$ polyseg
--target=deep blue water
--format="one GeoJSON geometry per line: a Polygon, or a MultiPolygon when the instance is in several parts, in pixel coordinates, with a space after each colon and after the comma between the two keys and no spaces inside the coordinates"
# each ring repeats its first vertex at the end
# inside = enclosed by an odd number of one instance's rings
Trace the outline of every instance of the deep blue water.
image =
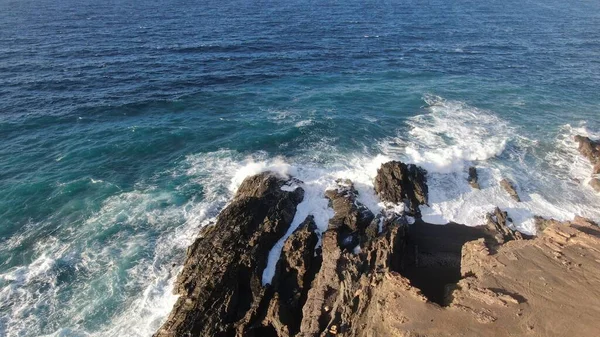
{"type": "Polygon", "coordinates": [[[598,197],[586,184],[592,168],[577,156],[571,137],[575,134],[600,135],[600,1],[519,0],[343,1],[142,1],[0,0],[0,336],[149,336],[165,318],[173,302],[170,283],[182,262],[185,250],[197,232],[226,203],[240,178],[258,169],[285,167],[316,189],[325,187],[328,177],[346,176],[364,182],[363,192],[368,195],[373,168],[384,159],[401,159],[421,164],[430,170],[433,196],[428,219],[475,224],[492,204],[508,208],[518,227],[527,230],[532,214],[567,218],[579,213],[599,220],[598,197]],[[516,206],[498,190],[495,182],[505,175],[516,181],[525,202],[516,206]],[[483,191],[470,192],[463,178],[469,164],[481,167],[483,191]]]}

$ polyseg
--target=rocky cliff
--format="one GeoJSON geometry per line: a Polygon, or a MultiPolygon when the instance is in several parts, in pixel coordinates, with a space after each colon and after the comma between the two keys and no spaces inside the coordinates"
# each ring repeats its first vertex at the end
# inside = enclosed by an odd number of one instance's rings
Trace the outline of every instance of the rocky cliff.
{"type": "Polygon", "coordinates": [[[351,181],[337,181],[337,187],[324,193],[334,212],[327,231],[319,234],[311,216],[307,217],[286,241],[271,284],[261,285],[261,276],[266,266],[269,252],[288,229],[303,195],[302,189],[281,188],[290,180],[267,172],[245,179],[231,203],[220,214],[215,224],[202,229],[198,238],[188,250],[184,267],[177,280],[176,291],[180,296],[167,320],[154,336],[487,336],[525,335],[540,336],[595,336],[600,327],[600,267],[600,231],[596,225],[582,218],[567,223],[537,217],[539,237],[531,238],[509,229],[507,214],[498,208],[487,216],[487,224],[477,227],[468,227],[457,224],[442,226],[427,224],[420,220],[419,205],[427,203],[426,172],[417,166],[392,162],[382,165],[374,182],[375,190],[383,202],[406,205],[404,213],[396,207],[374,214],[359,201],[358,194],[351,181]]]}

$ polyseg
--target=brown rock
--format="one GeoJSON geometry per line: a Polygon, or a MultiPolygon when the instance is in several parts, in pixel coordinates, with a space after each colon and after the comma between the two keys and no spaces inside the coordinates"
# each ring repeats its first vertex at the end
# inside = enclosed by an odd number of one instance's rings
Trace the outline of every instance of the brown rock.
{"type": "Polygon", "coordinates": [[[506,179],[504,179],[500,181],[500,185],[515,201],[519,202],[521,201],[519,196],[513,184],[513,183],[506,179]]]}
{"type": "MultiPolygon", "coordinates": [[[[277,268],[273,286],[276,295],[270,301],[269,308],[261,323],[262,327],[271,327],[276,330],[279,336],[292,336],[299,332],[302,314],[302,309],[309,289],[321,262],[320,257],[315,257],[315,251],[319,236],[315,233],[316,227],[313,217],[309,216],[285,242],[277,268]]],[[[249,333],[248,329],[245,333],[249,333]]]]}
{"type": "Polygon", "coordinates": [[[426,176],[427,172],[423,169],[415,165],[409,164],[408,165],[398,161],[393,161],[382,164],[381,169],[378,169],[374,184],[375,191],[383,201],[399,204],[406,202],[412,215],[420,216],[419,205],[427,204],[428,200],[428,189],[426,176]]]}
{"type": "Polygon", "coordinates": [[[600,269],[596,267],[600,259],[600,228],[590,220],[578,217],[566,222],[536,218],[539,228],[537,237],[531,239],[509,228],[510,218],[498,208],[488,215],[487,225],[473,228],[454,224],[439,226],[419,222],[410,227],[402,214],[380,214],[366,226],[350,182],[342,183],[345,187],[328,193],[336,214],[334,222],[322,236],[320,248],[314,247],[318,240],[313,219],[309,216],[286,241],[271,286],[261,287],[260,280],[270,248],[289,226],[303,191],[281,192],[282,179],[266,174],[250,178],[219,218],[216,225],[202,230],[202,237],[190,247],[184,268],[176,284],[181,296],[157,336],[247,336],[251,337],[328,336],[519,336],[531,334],[537,336],[594,336],[600,328],[600,269]],[[360,232],[360,252],[356,253],[339,245],[345,231],[360,232]],[[435,286],[437,295],[430,291],[429,286],[435,286]]]}
{"type": "Polygon", "coordinates": [[[534,221],[537,233],[541,233],[547,228],[551,226],[561,224],[561,222],[553,219],[547,219],[540,216],[534,216],[534,221]]]}
{"type": "Polygon", "coordinates": [[[449,296],[448,307],[442,308],[430,302],[423,302],[407,289],[405,281],[401,275],[393,274],[391,278],[384,278],[371,301],[371,306],[367,309],[364,329],[357,332],[356,336],[560,336],[568,335],[595,336],[600,328],[600,307],[596,306],[600,298],[600,270],[596,267],[600,259],[600,238],[597,227],[582,219],[576,219],[570,222],[555,222],[537,237],[531,240],[513,240],[499,246],[495,254],[488,251],[484,239],[468,242],[463,247],[461,267],[465,268],[462,279],[457,283],[449,296]],[[581,222],[581,227],[576,227],[575,222],[581,222]]]}
{"type": "Polygon", "coordinates": [[[342,336],[356,336],[362,327],[363,315],[372,302],[372,296],[386,273],[399,267],[405,245],[406,231],[406,226],[395,222],[388,224],[380,235],[361,245],[361,252],[356,254],[339,246],[340,228],[334,228],[325,232],[322,239],[322,265],[314,279],[304,307],[300,332],[297,336],[307,337],[311,336],[323,336],[324,330],[342,336]]]}

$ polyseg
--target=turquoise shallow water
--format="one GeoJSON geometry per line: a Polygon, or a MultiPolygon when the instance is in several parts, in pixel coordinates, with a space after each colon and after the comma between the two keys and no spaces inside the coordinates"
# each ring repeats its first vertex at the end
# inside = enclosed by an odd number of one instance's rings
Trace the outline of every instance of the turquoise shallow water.
{"type": "Polygon", "coordinates": [[[598,197],[587,185],[592,168],[576,154],[573,134],[600,135],[600,5],[595,1],[459,1],[399,2],[227,1],[63,2],[0,0],[0,333],[9,336],[149,336],[166,317],[175,298],[169,293],[186,248],[199,228],[216,215],[245,175],[268,168],[293,173],[305,181],[311,198],[304,211],[321,215],[321,228],[328,215],[319,198],[327,184],[339,176],[355,179],[367,204],[376,209],[369,182],[379,162],[394,158],[421,164],[430,171],[431,204],[423,212],[428,220],[441,223],[451,220],[473,225],[495,204],[508,210],[518,228],[530,232],[533,214],[567,219],[578,213],[599,220],[598,197]],[[516,182],[525,202],[514,204],[497,188],[496,181],[507,176],[516,182]],[[480,167],[483,191],[473,193],[464,182],[469,164],[480,167]]]}

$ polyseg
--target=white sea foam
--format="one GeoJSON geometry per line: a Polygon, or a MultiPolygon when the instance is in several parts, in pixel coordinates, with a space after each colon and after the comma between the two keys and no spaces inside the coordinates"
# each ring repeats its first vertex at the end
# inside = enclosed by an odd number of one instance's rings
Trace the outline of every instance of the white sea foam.
{"type": "Polygon", "coordinates": [[[508,123],[502,120],[490,112],[472,107],[462,102],[445,100],[439,96],[429,95],[424,98],[427,104],[428,113],[411,118],[408,123],[411,128],[407,138],[397,138],[395,142],[401,146],[407,161],[421,166],[431,172],[444,173],[456,172],[462,170],[469,161],[482,161],[498,155],[505,149],[508,140],[513,132],[508,123]]]}
{"type": "Polygon", "coordinates": [[[527,234],[535,234],[533,219],[534,214],[561,220],[573,219],[575,213],[567,209],[558,208],[550,203],[538,193],[529,193],[518,188],[522,201],[516,202],[500,187],[499,182],[503,176],[501,171],[491,168],[480,167],[479,172],[482,189],[478,190],[473,189],[468,185],[466,172],[460,172],[449,174],[433,174],[429,176],[430,195],[429,206],[421,206],[423,220],[431,223],[444,224],[451,222],[455,222],[471,226],[477,226],[485,223],[485,216],[496,207],[506,211],[512,219],[516,229],[527,234]]]}
{"type": "MultiPolygon", "coordinates": [[[[271,282],[284,242],[309,215],[313,215],[320,234],[324,232],[333,213],[323,192],[336,187],[335,179],[351,179],[359,193],[359,201],[376,213],[385,208],[373,191],[373,180],[381,164],[394,159],[417,164],[429,169],[428,180],[430,195],[429,206],[422,206],[424,221],[443,224],[452,221],[473,226],[483,224],[485,215],[497,206],[508,212],[513,221],[514,227],[526,233],[534,232],[532,217],[538,215],[564,220],[569,219],[578,214],[600,220],[599,211],[590,206],[598,203],[597,197],[577,184],[556,182],[561,168],[571,167],[557,162],[546,178],[540,179],[526,159],[538,143],[520,135],[506,122],[492,112],[478,109],[461,102],[450,101],[434,96],[426,96],[427,113],[409,120],[410,130],[408,137],[394,139],[395,146],[383,145],[383,154],[374,156],[339,154],[329,145],[313,148],[297,158],[272,157],[261,152],[246,156],[227,150],[189,156],[187,174],[193,182],[203,186],[204,199],[180,208],[187,221],[161,237],[155,257],[174,247],[185,248],[193,240],[199,227],[209,222],[226,203],[246,177],[267,170],[273,171],[283,176],[293,176],[303,182],[286,185],[281,189],[290,191],[301,186],[305,191],[305,197],[299,205],[289,230],[275,245],[269,253],[268,265],[263,274],[263,285],[271,282]],[[514,181],[523,201],[516,203],[497,183],[506,176],[514,181]],[[474,163],[478,167],[481,190],[474,190],[467,184],[467,168],[474,163]],[[550,197],[548,192],[556,188],[569,197],[550,197]],[[504,163],[494,158],[505,151],[509,161],[504,163]],[[542,185],[530,185],[529,180],[542,180],[542,185]],[[515,145],[507,149],[509,141],[515,145]]],[[[170,309],[176,298],[169,293],[177,268],[160,268],[165,262],[155,261],[156,272],[150,276],[137,269],[138,278],[147,278],[144,290],[112,324],[110,329],[103,332],[109,335],[148,335],[156,329],[170,309]]],[[[556,143],[565,143],[566,162],[571,162],[578,157],[565,132],[561,132],[556,143]]],[[[575,168],[573,177],[583,176],[590,166],[581,161],[581,173],[575,168]]],[[[298,123],[297,117],[283,113],[275,118],[298,123]]],[[[572,132],[582,134],[581,129],[572,132]]]]}
{"type": "Polygon", "coordinates": [[[588,159],[582,156],[577,149],[578,145],[573,138],[577,135],[585,136],[594,139],[600,138],[600,134],[594,133],[587,129],[585,123],[581,123],[575,127],[569,124],[565,125],[560,129],[552,151],[548,152],[545,158],[558,171],[571,179],[571,181],[577,183],[583,188],[591,189],[589,182],[592,176],[593,166],[588,159]]]}
{"type": "Polygon", "coordinates": [[[309,126],[313,124],[313,120],[312,119],[308,119],[306,120],[302,120],[296,123],[295,126],[296,127],[298,128],[305,127],[309,126]]]}
{"type": "Polygon", "coordinates": [[[426,96],[428,113],[411,118],[409,136],[403,139],[395,139],[390,142],[401,146],[383,144],[382,149],[392,157],[420,165],[428,169],[429,205],[421,207],[424,220],[433,223],[444,224],[452,221],[472,226],[483,225],[487,213],[498,207],[506,211],[513,220],[515,228],[525,233],[534,234],[533,216],[537,215],[562,220],[570,220],[576,215],[586,216],[596,220],[600,219],[600,210],[592,206],[600,201],[586,185],[592,167],[577,152],[573,136],[579,134],[594,136],[582,127],[574,128],[567,126],[560,130],[554,148],[545,158],[534,158],[539,142],[520,135],[505,121],[489,111],[483,111],[461,102],[447,101],[435,96],[426,96]],[[515,202],[499,185],[499,181],[507,177],[515,183],[523,202],[515,202]],[[481,190],[473,190],[467,183],[467,168],[472,165],[477,166],[481,190]],[[505,151],[504,160],[493,159],[505,151]],[[512,142],[511,148],[507,148],[508,142],[512,142]]]}
{"type": "MultiPolygon", "coordinates": [[[[219,151],[211,153],[189,156],[182,165],[172,172],[174,179],[185,175],[185,183],[170,191],[139,183],[135,190],[115,194],[104,201],[102,207],[85,220],[72,227],[65,226],[58,235],[47,235],[35,245],[33,252],[35,257],[31,263],[15,267],[0,275],[0,307],[9,309],[0,316],[0,335],[12,336],[29,335],[70,336],[150,336],[162,323],[177,298],[172,292],[174,281],[183,259],[185,250],[197,236],[198,228],[210,222],[231,196],[236,171],[250,160],[230,151],[219,151]],[[182,205],[178,204],[175,190],[197,189],[193,186],[202,186],[202,198],[191,200],[182,205]],[[105,323],[92,329],[84,325],[101,315],[104,307],[121,307],[120,311],[109,317],[105,323]],[[64,322],[59,325],[45,325],[45,321],[64,322]]],[[[14,235],[7,243],[9,248],[19,246],[32,232],[14,235]]],[[[31,225],[31,231],[48,226],[61,228],[54,223],[31,225]]],[[[264,164],[266,168],[277,170],[277,158],[264,164]]]]}
{"type": "Polygon", "coordinates": [[[275,121],[285,122],[286,121],[292,120],[292,121],[298,118],[299,117],[299,113],[289,110],[267,110],[268,115],[268,119],[275,121]]]}
{"type": "Polygon", "coordinates": [[[335,181],[339,179],[350,179],[359,193],[358,200],[373,211],[378,212],[383,206],[373,191],[373,181],[378,167],[389,159],[383,156],[377,156],[373,158],[355,156],[350,158],[347,162],[326,167],[309,165],[298,165],[295,170],[295,177],[302,181],[300,185],[305,192],[303,201],[297,207],[297,211],[290,227],[286,233],[275,245],[270,252],[267,267],[263,273],[262,283],[268,285],[271,281],[285,241],[309,215],[313,215],[319,234],[327,230],[329,220],[333,215],[333,211],[328,205],[328,201],[324,196],[327,189],[336,188],[335,181]]]}
{"type": "Polygon", "coordinates": [[[270,171],[284,177],[292,175],[295,176],[297,172],[295,168],[289,164],[285,162],[283,158],[276,158],[269,160],[262,160],[258,161],[251,157],[249,157],[241,163],[241,165],[237,168],[229,186],[231,192],[234,193],[246,177],[266,171],[270,171]]]}

